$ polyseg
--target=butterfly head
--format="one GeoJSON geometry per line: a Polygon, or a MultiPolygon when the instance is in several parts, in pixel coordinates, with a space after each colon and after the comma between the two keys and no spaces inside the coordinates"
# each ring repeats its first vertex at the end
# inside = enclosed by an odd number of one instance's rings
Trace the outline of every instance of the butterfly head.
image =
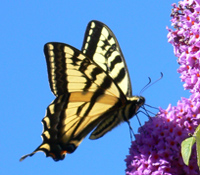
{"type": "Polygon", "coordinates": [[[127,99],[130,103],[135,105],[139,107],[138,108],[145,104],[145,98],[142,96],[134,96],[130,97],[127,97],[127,99]]]}
{"type": "Polygon", "coordinates": [[[145,104],[145,98],[143,96],[139,96],[137,100],[139,106],[141,106],[145,104]]]}
{"type": "Polygon", "coordinates": [[[145,103],[145,98],[142,96],[133,96],[131,97],[127,97],[128,103],[126,107],[127,115],[126,115],[128,119],[130,119],[135,115],[136,115],[140,107],[144,105],[145,103]]]}

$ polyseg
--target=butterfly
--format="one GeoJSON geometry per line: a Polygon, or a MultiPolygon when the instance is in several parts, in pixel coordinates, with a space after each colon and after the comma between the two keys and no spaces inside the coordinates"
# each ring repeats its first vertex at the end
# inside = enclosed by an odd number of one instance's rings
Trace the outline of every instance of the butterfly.
{"type": "Polygon", "coordinates": [[[45,116],[42,121],[43,125],[43,131],[42,136],[43,142],[31,153],[23,156],[20,160],[21,161],[27,157],[35,154],[36,152],[41,151],[45,153],[47,157],[52,157],[54,161],[64,160],[66,153],[73,153],[85,137],[92,131],[92,132],[89,138],[93,140],[101,137],[121,123],[123,122],[127,122],[137,113],[139,108],[145,104],[145,98],[141,96],[132,96],[132,91],[130,79],[128,71],[121,49],[115,36],[108,26],[98,21],[92,20],[87,26],[81,51],[67,44],[55,42],[50,42],[44,45],[44,49],[47,65],[49,83],[51,90],[56,97],[54,101],[47,107],[45,116]]]}

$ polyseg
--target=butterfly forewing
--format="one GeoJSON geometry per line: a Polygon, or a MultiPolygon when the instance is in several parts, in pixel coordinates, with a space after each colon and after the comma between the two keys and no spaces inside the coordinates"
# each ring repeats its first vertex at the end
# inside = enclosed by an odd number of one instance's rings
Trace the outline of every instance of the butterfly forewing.
{"type": "Polygon", "coordinates": [[[44,51],[46,59],[48,72],[49,81],[51,89],[55,96],[57,96],[65,93],[77,91],[84,92],[88,91],[92,92],[96,91],[100,87],[102,89],[106,89],[106,93],[107,93],[120,98],[120,94],[118,88],[114,83],[110,77],[108,77],[106,73],[97,65],[92,60],[85,56],[78,50],[66,44],[62,43],[58,43],[54,42],[55,43],[47,43],[44,47],[44,51]]]}
{"type": "Polygon", "coordinates": [[[125,95],[130,96],[132,96],[132,91],[131,84],[127,67],[124,58],[117,40],[115,36],[108,26],[98,21],[91,21],[88,25],[86,31],[84,39],[82,48],[82,52],[90,58],[100,66],[103,70],[109,74],[109,75],[119,87],[125,95]]]}

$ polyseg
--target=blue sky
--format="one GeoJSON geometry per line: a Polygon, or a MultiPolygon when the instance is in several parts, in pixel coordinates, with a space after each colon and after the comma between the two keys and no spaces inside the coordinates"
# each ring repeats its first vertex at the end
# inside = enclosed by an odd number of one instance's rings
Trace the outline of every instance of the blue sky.
{"type": "MultiPolygon", "coordinates": [[[[42,126],[41,121],[45,114],[46,107],[50,104],[54,97],[50,90],[47,77],[46,65],[43,50],[44,44],[51,41],[63,42],[80,49],[87,24],[90,20],[95,19],[101,21],[109,26],[115,34],[119,42],[127,63],[131,79],[133,91],[133,95],[138,95],[140,91],[147,83],[150,76],[153,81],[160,77],[160,71],[164,74],[163,79],[149,88],[142,94],[146,99],[146,103],[156,107],[160,106],[165,109],[170,102],[174,106],[181,97],[189,97],[189,91],[184,91],[177,72],[178,65],[175,58],[172,47],[167,41],[167,33],[166,26],[171,26],[170,22],[171,4],[178,1],[166,0],[168,1],[145,1],[127,0],[121,1],[117,0],[113,1],[93,1],[89,0],[81,1],[10,1],[0,2],[1,7],[0,16],[1,25],[0,32],[1,43],[0,44],[0,71],[1,89],[0,93],[1,101],[1,124],[0,131],[1,135],[0,148],[0,174],[5,174],[9,175],[18,174],[22,175],[49,174],[78,174],[97,175],[108,174],[123,175],[126,167],[124,160],[129,151],[130,143],[129,128],[125,122],[99,140],[91,141],[87,137],[73,154],[67,155],[64,161],[55,162],[50,158],[46,158],[44,153],[38,153],[32,157],[28,158],[22,162],[19,162],[19,158],[23,155],[32,152],[42,141],[40,136],[42,132],[42,126]]],[[[133,117],[131,124],[136,133],[138,126],[138,121],[133,117]]],[[[141,113],[139,116],[142,123],[149,119],[141,113]]]]}

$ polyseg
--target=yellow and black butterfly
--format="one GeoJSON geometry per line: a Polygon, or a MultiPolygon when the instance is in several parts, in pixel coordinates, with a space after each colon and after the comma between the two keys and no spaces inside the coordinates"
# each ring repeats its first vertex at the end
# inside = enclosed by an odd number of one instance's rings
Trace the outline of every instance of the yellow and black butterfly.
{"type": "Polygon", "coordinates": [[[127,122],[136,114],[138,110],[145,102],[144,96],[132,96],[132,90],[129,75],[125,61],[119,45],[115,36],[111,30],[104,24],[98,21],[93,20],[88,24],[85,35],[83,45],[81,51],[69,45],[62,43],[52,42],[45,44],[44,49],[47,65],[49,82],[51,90],[56,97],[56,99],[47,107],[46,114],[42,121],[44,129],[42,134],[43,142],[35,151],[22,157],[20,160],[24,160],[27,156],[31,156],[39,151],[43,151],[47,157],[51,157],[56,161],[63,160],[66,154],[74,152],[84,138],[94,129],[89,138],[92,139],[98,139],[122,122],[126,121],[127,122]]]}

